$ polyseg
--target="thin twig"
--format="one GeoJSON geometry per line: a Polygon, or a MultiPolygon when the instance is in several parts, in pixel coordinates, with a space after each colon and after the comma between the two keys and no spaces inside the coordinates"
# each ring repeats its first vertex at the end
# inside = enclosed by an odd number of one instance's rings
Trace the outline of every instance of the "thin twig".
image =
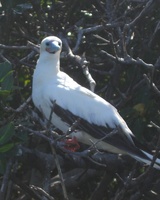
{"type": "MultiPolygon", "coordinates": [[[[49,142],[52,153],[53,154],[56,165],[60,179],[60,180],[62,187],[63,193],[65,200],[69,200],[68,197],[64,181],[63,176],[60,165],[56,151],[54,145],[55,145],[55,141],[51,140],[49,140],[49,142]]],[[[50,132],[49,127],[51,123],[52,119],[52,117],[54,110],[56,101],[52,101],[52,104],[49,118],[47,128],[47,132],[51,133],[50,132]]],[[[51,137],[52,137],[52,136],[50,133],[51,137]]]]}
{"type": "Polygon", "coordinates": [[[67,193],[67,191],[65,185],[63,176],[59,162],[55,149],[53,146],[53,145],[50,141],[50,145],[52,152],[52,153],[54,157],[56,165],[60,179],[62,187],[63,193],[65,200],[69,200],[67,193]]]}
{"type": "Polygon", "coordinates": [[[56,200],[45,191],[41,188],[33,185],[30,185],[30,188],[35,190],[36,191],[37,191],[42,195],[46,197],[48,198],[46,199],[52,200],[56,200]]]}
{"type": "Polygon", "coordinates": [[[93,91],[93,93],[96,85],[96,84],[95,80],[92,77],[90,73],[87,65],[88,63],[85,57],[85,54],[81,55],[83,56],[81,57],[78,55],[74,55],[72,51],[69,46],[67,39],[63,38],[62,40],[65,46],[68,53],[68,58],[72,59],[74,61],[80,65],[82,69],[84,74],[88,81],[89,82],[91,91],[93,91]]]}
{"type": "Polygon", "coordinates": [[[156,96],[157,94],[160,98],[160,91],[156,86],[155,84],[151,82],[151,81],[145,73],[143,76],[146,82],[147,82],[150,88],[151,85],[151,89],[155,92],[156,96]]]}
{"type": "Polygon", "coordinates": [[[10,158],[8,161],[6,168],[5,175],[4,173],[2,184],[1,183],[0,196],[1,198],[0,199],[3,200],[5,199],[5,197],[8,185],[9,178],[11,171],[11,170],[13,163],[13,158],[10,158]]]}
{"type": "Polygon", "coordinates": [[[115,134],[117,131],[117,129],[114,129],[114,130],[107,134],[103,137],[99,139],[95,142],[94,142],[91,140],[90,140],[92,144],[92,145],[88,148],[91,149],[94,147],[95,148],[98,143],[102,141],[108,137],[110,137],[110,136],[115,134]]]}
{"type": "Polygon", "coordinates": [[[51,126],[52,118],[53,114],[56,102],[56,100],[52,101],[51,99],[51,102],[52,104],[50,113],[48,123],[47,124],[47,128],[49,128],[50,124],[51,126]]]}
{"type": "Polygon", "coordinates": [[[16,109],[14,109],[10,107],[6,107],[5,110],[5,111],[9,111],[7,112],[11,111],[17,113],[19,113],[23,111],[30,102],[32,97],[30,95],[27,100],[16,109]]]}
{"type": "Polygon", "coordinates": [[[101,50],[100,53],[105,54],[107,57],[116,62],[120,62],[119,63],[128,65],[129,64],[140,65],[146,67],[148,69],[153,69],[154,65],[153,67],[153,64],[149,64],[145,62],[141,59],[139,58],[135,59],[128,55],[126,55],[128,56],[124,58],[120,57],[116,57],[110,54],[103,50],[101,50]]]}
{"type": "Polygon", "coordinates": [[[56,141],[61,140],[75,131],[79,124],[81,119],[79,118],[77,119],[76,119],[68,129],[66,133],[55,140],[56,141]]]}
{"type": "Polygon", "coordinates": [[[146,5],[143,9],[135,19],[129,23],[125,25],[124,30],[128,29],[128,30],[133,27],[145,16],[147,15],[145,14],[148,14],[151,10],[151,6],[155,5],[155,2],[157,2],[153,0],[149,0],[146,5]]]}

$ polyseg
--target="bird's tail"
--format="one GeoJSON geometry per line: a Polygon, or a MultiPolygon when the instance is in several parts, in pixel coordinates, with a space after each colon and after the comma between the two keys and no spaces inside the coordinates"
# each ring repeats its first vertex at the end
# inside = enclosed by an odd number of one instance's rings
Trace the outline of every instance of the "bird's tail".
{"type": "MultiPolygon", "coordinates": [[[[137,161],[142,162],[148,165],[150,165],[153,159],[153,155],[150,154],[142,150],[141,151],[144,155],[144,157],[136,155],[130,154],[130,156],[137,160],[137,161]]],[[[160,170],[160,160],[158,157],[155,161],[154,165],[152,166],[155,168],[159,170],[160,170]]]]}

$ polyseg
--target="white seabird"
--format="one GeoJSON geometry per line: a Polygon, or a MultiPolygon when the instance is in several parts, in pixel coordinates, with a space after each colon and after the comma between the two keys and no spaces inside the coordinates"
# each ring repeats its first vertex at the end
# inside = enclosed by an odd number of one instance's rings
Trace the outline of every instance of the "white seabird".
{"type": "MultiPolygon", "coordinates": [[[[136,140],[130,129],[128,127],[126,123],[119,114],[116,108],[99,96],[87,89],[81,86],[65,73],[60,70],[60,54],[62,47],[62,41],[58,38],[54,36],[49,36],[42,40],[40,48],[40,55],[33,76],[32,97],[34,104],[48,120],[51,113],[51,109],[53,106],[53,102],[55,102],[51,121],[53,125],[64,133],[66,133],[74,121],[79,117],[80,121],[76,131],[71,134],[77,138],[78,141],[86,144],[91,145],[91,141],[95,142],[102,138],[105,140],[99,141],[96,145],[97,148],[114,153],[129,155],[139,161],[150,165],[153,156],[145,151],[136,147],[136,140]]],[[[160,169],[160,159],[157,159],[154,165],[155,168],[160,169]]]]}

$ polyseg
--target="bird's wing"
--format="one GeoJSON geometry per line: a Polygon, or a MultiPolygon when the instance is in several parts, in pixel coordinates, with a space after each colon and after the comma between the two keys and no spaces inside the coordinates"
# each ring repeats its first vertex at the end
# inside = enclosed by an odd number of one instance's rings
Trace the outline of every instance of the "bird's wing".
{"type": "Polygon", "coordinates": [[[119,119],[119,115],[116,109],[110,104],[100,97],[89,90],[83,87],[78,84],[72,79],[67,75],[63,72],[61,76],[56,83],[47,87],[51,87],[45,91],[52,91],[52,93],[48,94],[47,93],[47,97],[49,94],[51,99],[56,100],[56,103],[64,109],[68,110],[74,114],[88,121],[88,122],[96,124],[105,126],[106,124],[110,127],[114,128],[120,123],[119,119]]]}
{"type": "MultiPolygon", "coordinates": [[[[148,157],[144,155],[145,154],[134,145],[133,146],[132,142],[125,137],[122,137],[122,136],[118,127],[115,129],[113,129],[107,126],[99,126],[93,123],[92,124],[85,120],[75,115],[68,110],[66,110],[61,107],[55,103],[54,106],[54,111],[62,120],[63,121],[71,126],[74,122],[78,120],[78,124],[77,122],[76,125],[75,129],[77,130],[84,131],[88,134],[92,136],[94,138],[100,141],[102,141],[101,140],[107,144],[104,144],[109,146],[109,145],[113,148],[113,152],[115,151],[114,148],[119,149],[119,152],[121,152],[132,155],[138,155],[144,158],[148,159],[148,157]]],[[[90,141],[89,141],[85,143],[88,144],[92,142],[90,141]]],[[[106,149],[108,148],[104,148],[102,144],[102,148],[100,149],[106,149]]],[[[135,136],[132,136],[134,140],[135,141],[136,141],[134,137],[135,136]]],[[[109,150],[112,152],[112,149],[109,150]]]]}
{"type": "Polygon", "coordinates": [[[46,89],[44,89],[45,93],[44,96],[48,96],[51,101],[50,102],[56,101],[56,104],[60,107],[66,111],[68,111],[74,115],[75,116],[79,117],[84,120],[90,124],[90,129],[92,125],[98,126],[95,132],[95,134],[96,134],[100,136],[106,134],[104,129],[108,128],[113,129],[114,129],[118,127],[122,130],[120,132],[122,137],[123,137],[131,143],[133,144],[132,137],[132,133],[128,127],[125,122],[114,107],[106,101],[99,96],[95,94],[89,90],[81,86],[77,83],[74,80],[64,73],[59,73],[57,77],[53,84],[48,84],[46,89]],[[97,130],[100,129],[101,131],[97,130]],[[103,134],[102,132],[103,129],[103,134]]]}

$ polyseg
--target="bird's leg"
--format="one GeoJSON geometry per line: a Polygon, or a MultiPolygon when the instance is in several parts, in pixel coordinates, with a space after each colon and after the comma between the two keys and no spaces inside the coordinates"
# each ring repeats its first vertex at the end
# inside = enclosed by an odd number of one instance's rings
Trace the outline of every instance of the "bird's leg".
{"type": "Polygon", "coordinates": [[[68,151],[69,150],[73,152],[77,151],[80,147],[80,146],[76,137],[72,137],[74,138],[66,139],[65,142],[64,149],[65,147],[68,151]]]}

